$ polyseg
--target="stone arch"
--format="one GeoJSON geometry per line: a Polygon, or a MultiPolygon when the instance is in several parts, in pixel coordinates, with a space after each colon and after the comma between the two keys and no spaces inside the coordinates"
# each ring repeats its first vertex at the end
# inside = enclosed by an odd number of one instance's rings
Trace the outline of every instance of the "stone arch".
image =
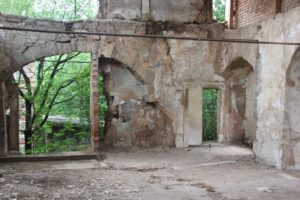
{"type": "Polygon", "coordinates": [[[285,105],[285,116],[283,138],[283,167],[286,168],[291,168],[291,169],[295,168],[300,169],[300,126],[299,122],[300,118],[300,109],[299,105],[300,99],[300,46],[295,52],[292,58],[289,66],[286,73],[286,82],[285,105]]]}
{"type": "MultiPolygon", "coordinates": [[[[93,53],[94,59],[103,57],[114,59],[124,64],[131,73],[148,88],[148,94],[145,98],[145,102],[158,107],[172,122],[172,126],[170,130],[177,135],[181,132],[181,127],[177,122],[177,110],[180,109],[180,99],[174,103],[173,97],[179,94],[180,88],[175,87],[172,77],[171,61],[168,44],[164,40],[134,38],[114,37],[90,35],[70,34],[60,34],[28,32],[10,31],[0,30],[0,42],[8,53],[12,58],[12,62],[10,66],[11,73],[17,71],[23,66],[40,58],[55,55],[63,54],[71,52],[80,52],[93,53]]],[[[132,34],[138,33],[143,34],[146,30],[145,23],[128,21],[110,21],[104,20],[96,21],[90,20],[86,21],[64,22],[45,20],[35,20],[28,18],[18,18],[20,22],[13,23],[13,27],[36,29],[66,31],[66,27],[70,25],[72,31],[81,32],[113,32],[117,33],[122,32],[132,34]]],[[[0,19],[0,23],[5,23],[10,26],[9,16],[0,19]]]]}
{"type": "MultiPolygon", "coordinates": [[[[156,97],[154,86],[157,71],[157,67],[155,67],[152,60],[157,59],[156,63],[161,63],[161,68],[162,68],[169,63],[162,59],[164,55],[156,55],[156,45],[162,45],[161,43],[151,39],[146,40],[131,38],[109,38],[103,37],[100,39],[90,37],[82,38],[79,36],[71,36],[65,35],[62,39],[54,41],[48,41],[47,36],[39,37],[39,42],[48,44],[43,48],[40,47],[39,43],[33,44],[28,43],[23,44],[24,53],[13,55],[14,61],[14,72],[23,66],[40,58],[45,57],[73,52],[84,52],[94,54],[99,60],[99,65],[102,65],[103,58],[116,61],[134,77],[147,88],[147,93],[143,98],[135,100],[133,98],[134,103],[132,103],[132,99],[127,99],[124,104],[130,104],[129,107],[126,105],[115,105],[121,108],[126,112],[131,109],[130,106],[134,106],[139,111],[144,111],[146,118],[140,117],[138,118],[149,120],[150,125],[133,122],[139,125],[139,126],[132,137],[132,145],[147,146],[153,146],[157,145],[168,146],[175,146],[175,136],[173,132],[173,122],[171,118],[158,101],[156,97]],[[142,133],[147,135],[142,137],[142,133]],[[145,138],[149,138],[146,142],[145,138]]],[[[127,116],[131,113],[122,113],[127,116]]],[[[137,118],[137,116],[132,116],[137,118]]],[[[122,125],[126,123],[125,121],[122,125]]]]}
{"type": "Polygon", "coordinates": [[[256,133],[256,128],[255,109],[256,105],[255,101],[255,82],[254,69],[243,57],[238,57],[229,65],[223,73],[225,80],[226,91],[225,94],[225,113],[227,113],[227,128],[228,132],[227,139],[232,142],[247,143],[252,145],[255,139],[256,133]]]}

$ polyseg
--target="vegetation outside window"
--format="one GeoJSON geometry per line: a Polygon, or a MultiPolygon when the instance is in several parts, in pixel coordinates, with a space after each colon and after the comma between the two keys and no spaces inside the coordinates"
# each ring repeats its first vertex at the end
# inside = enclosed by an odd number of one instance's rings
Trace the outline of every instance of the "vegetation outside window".
{"type": "Polygon", "coordinates": [[[225,16],[226,4],[226,0],[213,0],[213,16],[214,20],[215,20],[222,23],[225,22],[225,16]]]}

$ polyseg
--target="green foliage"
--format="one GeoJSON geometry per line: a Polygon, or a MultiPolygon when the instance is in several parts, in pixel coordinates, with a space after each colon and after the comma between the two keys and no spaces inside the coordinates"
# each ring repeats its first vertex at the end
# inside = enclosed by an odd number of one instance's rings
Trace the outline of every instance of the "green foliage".
{"type": "Polygon", "coordinates": [[[225,16],[226,4],[226,0],[213,0],[213,13],[214,19],[218,21],[219,22],[225,22],[225,16]]]}
{"type": "Polygon", "coordinates": [[[80,151],[85,150],[87,149],[89,145],[89,141],[87,141],[87,138],[91,138],[89,132],[85,131],[83,126],[81,132],[76,132],[75,126],[69,123],[65,124],[63,128],[56,132],[52,130],[52,125],[48,122],[39,133],[34,135],[31,140],[31,141],[34,145],[33,152],[31,152],[35,154],[46,153],[57,152],[76,151],[80,151]]]}
{"type": "MultiPolygon", "coordinates": [[[[70,118],[75,117],[79,117],[82,124],[90,124],[90,114],[89,110],[90,106],[90,63],[91,61],[90,54],[82,54],[82,53],[72,60],[70,60],[70,63],[65,63],[62,71],[57,75],[58,79],[52,81],[54,85],[61,85],[62,82],[72,79],[76,80],[63,91],[57,98],[57,102],[64,102],[52,108],[54,109],[51,111],[51,115],[61,115],[70,118]],[[65,101],[69,98],[69,101],[65,101]]],[[[99,101],[100,117],[102,128],[104,127],[104,122],[106,113],[108,108],[106,99],[103,93],[104,83],[104,79],[102,75],[99,75],[99,101]]],[[[57,59],[57,55],[52,57],[46,59],[54,61],[57,59]]]]}
{"type": "MultiPolygon", "coordinates": [[[[57,74],[57,78],[53,80],[53,85],[58,86],[65,82],[69,80],[74,80],[72,84],[65,88],[57,97],[56,102],[63,102],[55,107],[54,105],[51,115],[60,115],[71,118],[74,117],[80,117],[82,123],[89,123],[89,112],[90,82],[90,60],[91,62],[90,54],[81,53],[73,59],[65,63],[62,70],[57,74]]],[[[49,64],[58,60],[58,56],[54,56],[46,58],[49,62],[49,64]]]]}
{"type": "Polygon", "coordinates": [[[153,20],[150,13],[147,13],[143,14],[143,15],[141,19],[142,22],[149,22],[153,21],[153,20]]]}
{"type": "MultiPolygon", "coordinates": [[[[82,54],[75,53],[63,55],[43,58],[35,63],[35,68],[36,80],[34,84],[31,83],[29,78],[24,70],[20,71],[25,86],[20,90],[20,94],[25,101],[26,105],[26,126],[24,131],[25,135],[25,140],[30,142],[34,149],[34,153],[69,150],[74,147],[74,137],[79,140],[90,137],[90,135],[88,127],[90,123],[89,105],[90,97],[90,54],[82,54]],[[68,137],[70,127],[66,127],[61,131],[54,133],[51,126],[47,123],[48,115],[61,115],[69,118],[80,117],[80,121],[83,128],[77,132],[73,138],[68,137]],[[54,139],[49,143],[48,137],[52,134],[54,139]]],[[[57,0],[53,1],[45,0],[0,0],[0,12],[17,15],[39,18],[46,18],[56,20],[70,20],[87,19],[95,17],[98,11],[98,0],[57,0]]],[[[100,101],[101,136],[103,133],[104,121],[107,108],[107,104],[103,92],[103,77],[99,75],[100,101]]],[[[80,144],[77,148],[75,144],[75,149],[84,149],[86,144],[80,144]]]]}
{"type": "MultiPolygon", "coordinates": [[[[42,153],[63,151],[78,150],[84,149],[90,142],[90,130],[89,126],[90,122],[90,68],[91,58],[90,54],[84,53],[70,53],[70,54],[48,57],[35,62],[35,75],[36,79],[34,84],[25,81],[27,76],[25,72],[21,73],[27,87],[20,89],[22,96],[26,101],[31,103],[33,114],[25,120],[32,122],[32,126],[25,128],[31,130],[32,134],[31,143],[35,153],[42,153]],[[68,119],[80,118],[80,124],[76,124],[76,131],[72,125],[66,124],[64,128],[55,132],[52,127],[51,124],[47,123],[48,116],[58,116],[62,116],[68,119]]],[[[105,96],[103,94],[103,76],[99,75],[99,92],[100,128],[100,136],[102,139],[104,129],[105,115],[107,111],[107,104],[105,96]]]]}
{"type": "Polygon", "coordinates": [[[11,14],[31,17],[40,18],[45,18],[57,20],[69,20],[86,19],[93,18],[96,16],[98,9],[98,1],[96,0],[49,0],[1,0],[0,5],[0,12],[11,14]]]}
{"type": "Polygon", "coordinates": [[[3,12],[15,15],[25,16],[29,16],[33,14],[32,13],[33,1],[31,0],[1,0],[0,3],[0,12],[3,12]]]}
{"type": "Polygon", "coordinates": [[[217,112],[218,108],[217,107],[217,102],[218,90],[216,89],[204,89],[203,92],[203,126],[203,140],[206,141],[215,141],[217,138],[217,112]]]}

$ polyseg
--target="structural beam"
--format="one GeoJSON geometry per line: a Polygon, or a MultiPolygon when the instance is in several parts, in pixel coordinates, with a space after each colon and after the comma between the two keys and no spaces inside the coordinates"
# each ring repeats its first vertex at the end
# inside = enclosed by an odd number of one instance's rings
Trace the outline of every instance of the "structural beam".
{"type": "Polygon", "coordinates": [[[14,27],[0,27],[0,30],[18,31],[25,32],[47,33],[52,34],[78,35],[100,36],[122,37],[133,38],[141,38],[162,39],[182,40],[193,41],[210,42],[231,43],[255,44],[276,45],[282,45],[299,46],[300,42],[288,42],[266,41],[253,40],[243,39],[235,39],[213,38],[205,38],[197,37],[175,36],[170,36],[150,35],[134,34],[112,33],[98,32],[68,31],[45,30],[37,29],[18,28],[14,27]]]}
{"type": "Polygon", "coordinates": [[[273,0],[273,3],[274,13],[277,14],[281,12],[281,0],[273,0]]]}
{"type": "Polygon", "coordinates": [[[91,136],[92,150],[95,152],[99,151],[99,102],[99,88],[98,79],[99,75],[98,62],[98,57],[97,53],[93,53],[92,56],[92,60],[90,72],[90,103],[91,131],[91,136]]]}
{"type": "Polygon", "coordinates": [[[5,84],[4,82],[0,82],[0,155],[7,155],[8,151],[7,137],[7,133],[6,116],[5,99],[5,84]]]}

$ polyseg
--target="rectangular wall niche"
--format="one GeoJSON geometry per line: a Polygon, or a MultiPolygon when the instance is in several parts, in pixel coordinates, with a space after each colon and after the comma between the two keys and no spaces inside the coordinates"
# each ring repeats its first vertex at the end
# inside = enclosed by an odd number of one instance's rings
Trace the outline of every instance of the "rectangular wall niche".
{"type": "Polygon", "coordinates": [[[214,88],[206,88],[208,89],[203,89],[202,96],[202,134],[203,142],[216,141],[217,141],[218,121],[218,89],[214,88]]]}
{"type": "Polygon", "coordinates": [[[197,146],[202,144],[202,87],[200,86],[193,86],[195,87],[190,87],[185,90],[185,107],[184,128],[184,146],[188,147],[189,146],[197,146]]]}

